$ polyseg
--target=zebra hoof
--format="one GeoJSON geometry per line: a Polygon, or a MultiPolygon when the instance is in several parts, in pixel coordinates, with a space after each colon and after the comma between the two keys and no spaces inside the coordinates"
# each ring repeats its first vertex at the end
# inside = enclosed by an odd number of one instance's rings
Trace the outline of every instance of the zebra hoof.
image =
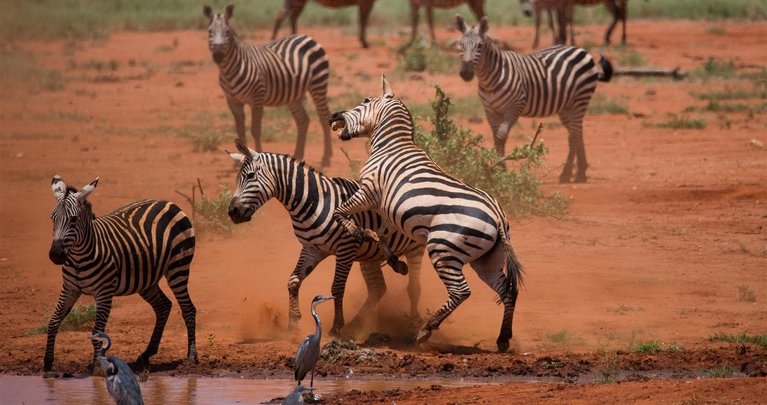
{"type": "Polygon", "coordinates": [[[431,334],[431,330],[423,328],[421,328],[418,333],[417,337],[416,338],[416,342],[420,344],[425,342],[430,338],[431,334]]]}
{"type": "Polygon", "coordinates": [[[564,174],[564,173],[560,175],[559,179],[559,183],[562,184],[566,184],[571,182],[570,179],[570,175],[568,174],[564,174]]]}
{"type": "Polygon", "coordinates": [[[510,344],[508,340],[504,340],[506,341],[498,341],[497,344],[498,352],[501,353],[505,353],[509,350],[510,344]]]}
{"type": "Polygon", "coordinates": [[[584,172],[583,174],[577,174],[575,177],[574,182],[577,183],[584,183],[587,181],[587,177],[584,172]]]}
{"type": "Polygon", "coordinates": [[[404,262],[395,259],[395,260],[391,265],[391,266],[396,273],[403,275],[407,275],[409,271],[408,265],[404,262]]]}

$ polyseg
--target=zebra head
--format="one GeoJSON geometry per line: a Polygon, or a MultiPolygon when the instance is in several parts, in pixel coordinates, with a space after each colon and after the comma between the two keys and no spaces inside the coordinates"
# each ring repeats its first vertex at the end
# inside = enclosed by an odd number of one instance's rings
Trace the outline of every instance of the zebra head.
{"type": "Polygon", "coordinates": [[[333,131],[341,129],[341,133],[337,136],[344,141],[359,137],[370,137],[373,133],[377,126],[382,120],[381,116],[384,111],[387,104],[394,102],[401,103],[398,99],[394,97],[394,93],[386,77],[382,74],[382,95],[379,97],[366,97],[361,104],[348,111],[334,113],[330,118],[329,122],[333,131]]]}
{"type": "Polygon", "coordinates": [[[265,203],[274,196],[274,181],[268,176],[260,155],[256,151],[249,148],[237,138],[235,143],[239,153],[229,153],[230,157],[237,163],[241,165],[236,182],[236,190],[230,202],[228,213],[232,221],[236,224],[250,221],[254,213],[265,203]]]}
{"type": "Polygon", "coordinates": [[[534,9],[534,5],[533,3],[537,0],[520,0],[520,6],[522,13],[523,11],[524,16],[529,17],[533,16],[534,9]]]}
{"type": "Polygon", "coordinates": [[[208,35],[209,33],[209,48],[215,63],[220,64],[228,53],[234,41],[234,31],[229,24],[229,19],[232,17],[234,6],[230,4],[226,6],[224,15],[214,14],[210,5],[204,5],[203,9],[203,13],[209,20],[208,35]]]}
{"type": "Polygon", "coordinates": [[[55,175],[52,180],[52,191],[58,201],[51,215],[53,222],[53,241],[49,253],[50,260],[57,265],[63,265],[66,261],[69,251],[83,233],[82,231],[89,223],[93,215],[89,204],[85,199],[95,188],[99,181],[98,177],[79,191],[73,187],[67,185],[60,176],[55,175]]]}
{"type": "Polygon", "coordinates": [[[458,47],[461,52],[461,63],[460,75],[462,79],[468,82],[472,80],[474,76],[476,64],[480,61],[482,46],[489,27],[487,17],[482,18],[478,26],[468,27],[464,20],[460,15],[456,15],[456,28],[463,34],[458,43],[458,47]]]}

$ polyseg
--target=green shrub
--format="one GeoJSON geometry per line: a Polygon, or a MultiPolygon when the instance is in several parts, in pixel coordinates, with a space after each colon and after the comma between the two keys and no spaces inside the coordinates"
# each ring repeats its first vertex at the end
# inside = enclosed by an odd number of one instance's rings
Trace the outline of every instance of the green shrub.
{"type": "Polygon", "coordinates": [[[717,333],[709,338],[710,341],[719,341],[733,343],[745,343],[754,344],[762,347],[763,348],[767,349],[767,334],[757,335],[749,335],[742,333],[738,335],[730,335],[722,333],[717,333]]]}
{"type": "MultiPolygon", "coordinates": [[[[73,307],[69,314],[64,319],[60,324],[59,331],[90,331],[94,327],[96,316],[96,304],[91,304],[89,305],[80,305],[73,307]]],[[[48,332],[48,325],[47,323],[34,330],[28,331],[29,335],[38,334],[44,334],[48,332]]]]}
{"type": "Polygon", "coordinates": [[[633,347],[633,351],[641,353],[650,354],[654,354],[659,352],[663,350],[663,345],[659,342],[654,340],[650,340],[650,341],[639,343],[633,347]]]}
{"type": "Polygon", "coordinates": [[[528,144],[517,146],[503,160],[499,159],[495,149],[483,148],[481,136],[473,135],[470,130],[458,127],[449,117],[449,110],[452,104],[450,100],[439,86],[435,86],[436,95],[432,105],[434,115],[431,119],[434,128],[428,133],[417,127],[415,135],[415,142],[424,149],[432,159],[447,172],[466,183],[487,192],[498,200],[511,215],[518,216],[532,212],[558,216],[564,213],[566,206],[566,199],[558,194],[547,195],[540,189],[541,181],[536,175],[536,170],[542,166],[542,160],[548,150],[542,140],[532,146],[528,144]],[[503,166],[504,160],[519,161],[517,169],[506,170],[503,166]]]}
{"type": "Polygon", "coordinates": [[[195,229],[199,231],[210,231],[215,233],[224,234],[230,233],[233,224],[228,215],[228,209],[233,195],[228,190],[228,186],[221,184],[219,195],[213,198],[209,198],[202,192],[199,200],[195,202],[195,229]]]}

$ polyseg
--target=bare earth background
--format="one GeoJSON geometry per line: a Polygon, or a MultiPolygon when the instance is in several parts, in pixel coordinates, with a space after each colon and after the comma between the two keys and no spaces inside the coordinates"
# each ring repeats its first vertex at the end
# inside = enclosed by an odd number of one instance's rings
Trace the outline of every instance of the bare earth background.
{"type": "MultiPolygon", "coordinates": [[[[350,394],[329,398],[328,402],[467,403],[495,403],[496,398],[592,403],[622,401],[680,403],[758,403],[767,391],[767,349],[756,345],[710,342],[713,334],[767,334],[767,149],[765,98],[744,100],[750,111],[708,112],[694,93],[729,90],[754,90],[754,82],[745,79],[643,80],[620,78],[599,85],[598,94],[627,106],[628,113],[586,115],[585,136],[590,164],[588,184],[557,185],[557,174],[567,152],[566,131],[551,118],[541,136],[551,148],[544,188],[573,199],[564,218],[528,217],[512,221],[512,240],[527,271],[526,284],[518,303],[511,354],[493,353],[501,312],[492,293],[467,269],[472,295],[431,339],[432,346],[416,348],[405,340],[406,279],[385,268],[389,288],[377,331],[393,336],[392,344],[362,346],[374,350],[362,359],[353,352],[319,365],[322,376],[379,375],[398,377],[553,377],[545,382],[459,389],[350,394]],[[674,129],[655,126],[669,120],[669,113],[706,121],[705,129],[674,129]],[[663,350],[653,355],[635,351],[638,343],[659,341],[663,350]],[[729,370],[733,378],[717,379],[717,370],[729,370]]],[[[13,45],[31,54],[46,68],[62,71],[67,85],[55,92],[7,85],[0,98],[0,304],[0,373],[41,374],[45,335],[29,332],[46,324],[58,298],[61,271],[47,259],[51,230],[49,213],[54,204],[49,185],[54,173],[80,187],[100,175],[99,189],[90,197],[97,214],[105,214],[128,202],[143,198],[171,199],[191,213],[191,207],[174,190],[188,194],[199,177],[208,195],[217,195],[220,183],[232,190],[236,170],[222,149],[233,149],[232,123],[207,48],[206,33],[202,30],[147,33],[118,33],[97,41],[28,41],[13,45]],[[194,151],[194,140],[204,131],[220,134],[224,141],[215,152],[194,151]]],[[[301,336],[313,329],[307,307],[312,295],[329,292],[334,260],[328,259],[306,280],[301,291],[303,317],[300,334],[287,333],[287,280],[300,250],[282,206],[271,201],[249,223],[235,227],[229,237],[201,231],[191,277],[191,295],[198,309],[199,366],[179,364],[185,352],[185,330],[176,303],[151,371],[170,375],[290,376],[293,352],[301,336]]],[[[698,70],[709,56],[732,61],[744,72],[767,66],[767,23],[631,21],[629,50],[601,49],[619,65],[627,52],[640,53],[648,65],[698,70]]],[[[439,83],[452,98],[469,100],[476,95],[476,82],[464,83],[456,74],[405,73],[396,68],[396,35],[377,38],[374,48],[363,51],[348,30],[305,29],[325,46],[332,64],[331,110],[350,108],[367,95],[379,94],[378,75],[387,72],[396,92],[410,105],[424,105],[433,94],[433,83],[439,83]]],[[[148,305],[138,297],[117,298],[107,328],[115,343],[113,354],[132,360],[145,348],[154,320],[148,305]]],[[[55,370],[66,373],[82,373],[91,355],[86,332],[61,332],[58,337],[55,370]]],[[[293,149],[293,126],[286,111],[267,110],[264,125],[267,151],[290,153],[293,149]]],[[[363,141],[334,142],[333,164],[325,173],[353,177],[342,147],[354,161],[366,159],[363,141]]],[[[421,313],[439,308],[447,294],[431,267],[424,265],[421,313]]],[[[503,27],[490,32],[518,49],[529,49],[532,33],[530,27],[503,27]]],[[[366,296],[356,265],[347,287],[347,320],[353,315],[366,296]]],[[[313,113],[306,161],[319,165],[321,150],[317,117],[313,113]]],[[[473,112],[457,118],[461,124],[487,136],[488,131],[476,99],[473,112]]],[[[537,120],[521,119],[508,143],[518,144],[533,133],[537,120]]],[[[600,43],[603,24],[581,27],[580,42],[600,43]]],[[[249,31],[249,40],[266,41],[266,30],[249,31]]],[[[323,320],[332,318],[332,304],[319,307],[323,320]]],[[[439,38],[454,37],[440,26],[439,38]]]]}

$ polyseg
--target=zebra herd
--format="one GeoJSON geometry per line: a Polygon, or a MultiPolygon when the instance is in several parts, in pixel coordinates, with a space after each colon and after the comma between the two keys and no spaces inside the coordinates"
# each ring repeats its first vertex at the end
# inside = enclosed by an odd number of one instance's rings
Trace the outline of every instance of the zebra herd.
{"type": "MultiPolygon", "coordinates": [[[[405,104],[395,94],[387,79],[382,75],[380,95],[366,98],[358,106],[330,115],[326,97],[330,76],[328,55],[317,41],[306,35],[294,35],[260,45],[240,40],[229,23],[235,10],[231,4],[219,15],[206,5],[202,13],[209,19],[208,42],[211,55],[219,70],[219,82],[235,120],[237,152],[228,153],[239,168],[228,214],[234,223],[247,222],[269,199],[277,199],[289,213],[295,236],[303,248],[288,281],[289,327],[295,328],[300,318],[299,293],[301,284],[327,256],[337,258],[331,292],[336,304],[331,334],[360,325],[371,314],[386,290],[381,264],[384,260],[395,272],[409,276],[410,317],[417,318],[420,295],[420,269],[424,251],[446,289],[448,300],[421,325],[415,340],[421,344],[471,294],[462,269],[467,263],[496,294],[504,309],[496,347],[502,352],[508,351],[516,303],[524,272],[512,246],[509,222],[496,198],[462,182],[440,168],[413,140],[414,120],[405,104]],[[331,162],[331,130],[343,141],[370,137],[370,155],[360,171],[360,181],[326,176],[302,161],[309,120],[302,101],[308,91],[317,108],[324,134],[323,167],[331,162]],[[287,105],[298,127],[298,139],[293,156],[263,152],[260,137],[263,106],[287,105]],[[349,325],[345,324],[343,303],[346,281],[353,263],[359,261],[369,297],[349,325]],[[244,105],[251,105],[254,150],[245,145],[244,105]]],[[[196,311],[188,291],[190,268],[195,249],[195,235],[192,223],[177,205],[167,201],[145,200],[131,203],[105,216],[96,218],[86,197],[97,187],[98,178],[78,191],[54,175],[51,186],[57,203],[51,216],[54,230],[49,259],[62,268],[64,282],[56,309],[50,321],[43,370],[52,370],[56,336],[61,322],[82,294],[95,296],[97,313],[93,334],[104,332],[114,296],[138,294],[153,307],[157,320],[148,345],[136,362],[145,365],[157,351],[172,304],[157,284],[164,276],[180,307],[188,335],[187,361],[198,362],[195,341],[196,311]]],[[[561,45],[528,54],[500,50],[490,37],[487,17],[480,16],[478,25],[469,27],[459,15],[454,22],[461,35],[461,77],[467,81],[477,77],[479,98],[485,109],[497,152],[503,155],[508,132],[519,117],[540,117],[558,114],[569,134],[569,154],[559,182],[585,182],[587,165],[581,124],[598,81],[609,81],[613,66],[603,57],[598,64],[583,49],[561,45]],[[573,164],[577,156],[577,171],[572,178],[573,164]]],[[[455,5],[459,1],[412,1],[413,5],[455,5]]],[[[101,344],[94,339],[94,362],[101,344]]],[[[296,7],[304,3],[287,1],[296,7]]]]}

